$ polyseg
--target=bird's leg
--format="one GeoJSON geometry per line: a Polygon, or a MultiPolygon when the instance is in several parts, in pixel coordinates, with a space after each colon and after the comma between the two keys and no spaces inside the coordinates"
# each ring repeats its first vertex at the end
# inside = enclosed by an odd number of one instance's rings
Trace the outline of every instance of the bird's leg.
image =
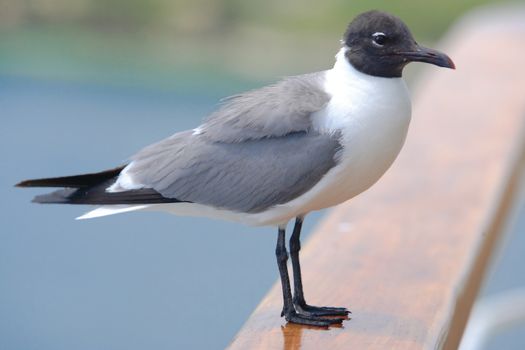
{"type": "Polygon", "coordinates": [[[341,323],[342,319],[323,319],[315,315],[302,315],[297,313],[294,307],[291,290],[287,267],[288,254],[286,250],[285,239],[285,229],[280,227],[279,226],[278,239],[276,247],[276,255],[282,286],[284,304],[282,314],[288,322],[307,325],[326,327],[332,324],[341,323]]]}
{"type": "Polygon", "coordinates": [[[302,227],[303,219],[302,217],[297,217],[292,234],[290,238],[290,252],[293,271],[294,285],[294,290],[293,303],[297,312],[302,315],[325,316],[345,316],[349,314],[349,312],[346,308],[336,307],[317,307],[308,305],[305,300],[303,289],[299,256],[299,252],[301,247],[300,242],[300,235],[302,227]]]}

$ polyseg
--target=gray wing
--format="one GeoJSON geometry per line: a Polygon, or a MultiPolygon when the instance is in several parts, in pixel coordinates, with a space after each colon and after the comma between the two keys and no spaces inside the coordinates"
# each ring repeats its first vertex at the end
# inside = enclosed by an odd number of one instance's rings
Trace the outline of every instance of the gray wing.
{"type": "Polygon", "coordinates": [[[165,197],[241,212],[257,213],[275,205],[285,203],[301,195],[314,186],[338,162],[340,146],[338,135],[327,135],[310,132],[296,132],[281,137],[265,138],[237,143],[211,142],[201,135],[193,135],[189,132],[182,132],[145,149],[133,157],[133,161],[127,172],[135,182],[154,189],[165,197]]]}
{"type": "Polygon", "coordinates": [[[219,109],[210,115],[206,122],[199,128],[202,135],[211,141],[226,142],[239,142],[264,138],[282,136],[292,132],[308,131],[311,126],[310,114],[324,108],[331,97],[323,89],[325,71],[286,78],[275,84],[227,98],[219,109]]]}

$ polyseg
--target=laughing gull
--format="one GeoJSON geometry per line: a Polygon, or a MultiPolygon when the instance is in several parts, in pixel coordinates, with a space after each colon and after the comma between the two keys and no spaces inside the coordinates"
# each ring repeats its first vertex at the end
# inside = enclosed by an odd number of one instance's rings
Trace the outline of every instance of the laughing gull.
{"type": "Polygon", "coordinates": [[[376,182],[391,165],[403,146],[411,116],[411,102],[402,74],[405,65],[414,61],[424,62],[447,68],[455,68],[451,59],[443,53],[418,45],[407,27],[399,18],[380,11],[371,11],[358,15],[347,27],[333,69],[286,78],[272,85],[230,97],[195,130],[181,132],[145,148],[133,156],[127,165],[98,173],[22,181],[17,187],[60,187],[64,189],[35,197],[36,203],[88,204],[101,206],[80,217],[84,219],[146,209],[164,211],[180,215],[201,216],[244,223],[250,225],[272,225],[278,228],[276,253],[284,300],[283,314],[288,322],[317,326],[328,326],[342,321],[349,312],[346,308],[310,306],[305,302],[299,260],[301,225],[306,214],[341,203],[363,192],[376,182]],[[288,255],[285,242],[285,228],[290,219],[295,219],[295,225],[289,241],[294,283],[293,298],[287,267],[288,255]]]}

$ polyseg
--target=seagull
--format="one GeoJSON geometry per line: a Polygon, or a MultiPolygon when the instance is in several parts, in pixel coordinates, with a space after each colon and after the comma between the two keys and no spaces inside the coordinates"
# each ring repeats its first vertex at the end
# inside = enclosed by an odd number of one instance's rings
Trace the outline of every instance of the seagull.
{"type": "Polygon", "coordinates": [[[390,167],[404,144],[411,117],[411,100],[401,72],[408,63],[416,61],[454,69],[454,62],[444,53],[418,45],[407,26],[399,18],[387,13],[375,10],[360,14],[351,21],[344,34],[333,68],[323,71],[285,78],[275,84],[229,97],[196,129],[176,133],[172,136],[146,147],[131,157],[126,165],[100,172],[73,176],[28,180],[17,183],[18,187],[57,187],[62,189],[33,198],[38,203],[82,204],[99,206],[77,219],[86,219],[140,210],[158,210],[178,215],[197,216],[232,221],[254,226],[277,226],[276,257],[281,281],[284,305],[281,316],[291,323],[323,327],[342,323],[350,312],[344,307],[320,307],[307,304],[303,290],[299,257],[301,227],[307,213],[337,205],[350,199],[371,187],[390,167]],[[296,220],[289,242],[294,288],[293,296],[287,267],[288,256],[285,229],[290,220],[296,220]]]}

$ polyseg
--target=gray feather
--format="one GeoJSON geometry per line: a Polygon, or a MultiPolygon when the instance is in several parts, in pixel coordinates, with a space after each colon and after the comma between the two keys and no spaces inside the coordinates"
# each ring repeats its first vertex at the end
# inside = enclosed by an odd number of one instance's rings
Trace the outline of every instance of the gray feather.
{"type": "Polygon", "coordinates": [[[264,138],[282,136],[292,132],[308,131],[311,125],[310,114],[323,108],[331,98],[322,88],[325,72],[318,72],[303,75],[285,78],[278,83],[227,98],[222,106],[216,112],[212,113],[200,129],[202,134],[211,141],[230,142],[239,142],[264,138]]]}
{"type": "Polygon", "coordinates": [[[191,135],[191,132],[183,132],[148,147],[133,157],[133,162],[128,172],[136,182],[152,188],[166,197],[236,211],[253,213],[262,211],[272,206],[285,203],[296,198],[311,188],[337,163],[340,147],[338,135],[327,135],[311,132],[298,132],[279,137],[266,138],[235,143],[211,142],[201,135],[191,135]]]}
{"type": "Polygon", "coordinates": [[[312,129],[311,114],[323,108],[331,98],[322,89],[325,72],[321,72],[287,78],[273,85],[231,97],[199,128],[200,133],[194,135],[189,131],[176,134],[156,144],[147,147],[133,157],[131,166],[126,170],[135,182],[154,189],[165,197],[187,202],[192,202],[235,211],[254,213],[293,200],[313,187],[337,162],[340,148],[339,135],[320,134],[312,129]]]}

